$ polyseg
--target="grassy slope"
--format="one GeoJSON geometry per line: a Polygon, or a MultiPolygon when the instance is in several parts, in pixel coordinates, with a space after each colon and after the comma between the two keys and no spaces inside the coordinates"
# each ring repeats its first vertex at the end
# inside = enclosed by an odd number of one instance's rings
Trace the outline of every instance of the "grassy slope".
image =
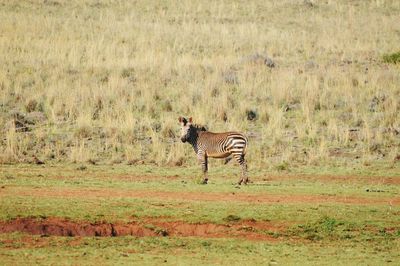
{"type": "Polygon", "coordinates": [[[399,148],[399,66],[382,63],[382,54],[397,52],[400,40],[398,19],[399,1],[329,1],[310,4],[302,0],[270,1],[226,1],[210,4],[199,1],[185,1],[184,6],[173,0],[166,1],[161,4],[156,1],[100,1],[95,0],[75,1],[4,1],[0,13],[1,24],[0,49],[0,123],[7,125],[0,132],[0,162],[18,161],[29,162],[33,154],[43,160],[119,162],[154,161],[160,165],[194,162],[191,149],[175,142],[178,133],[177,116],[192,115],[197,123],[206,123],[212,131],[240,130],[252,135],[248,158],[256,169],[333,164],[359,168],[380,161],[390,167],[398,162],[399,148]],[[260,63],[244,63],[245,59],[257,53],[266,54],[276,62],[277,68],[271,69],[260,63]],[[16,132],[11,124],[15,118],[29,128],[28,132],[16,132]],[[252,110],[257,114],[257,119],[249,121],[245,112],[252,110]]]}

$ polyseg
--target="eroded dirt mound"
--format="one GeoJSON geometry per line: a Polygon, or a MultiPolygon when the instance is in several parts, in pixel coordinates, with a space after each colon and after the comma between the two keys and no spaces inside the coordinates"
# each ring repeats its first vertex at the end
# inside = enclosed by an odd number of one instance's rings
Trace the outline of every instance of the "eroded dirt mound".
{"type": "Polygon", "coordinates": [[[120,230],[123,232],[117,232],[118,226],[108,223],[103,223],[75,222],[64,219],[56,218],[37,219],[35,218],[19,218],[9,221],[0,223],[0,232],[7,233],[17,231],[37,235],[71,236],[117,236],[118,234],[123,235],[134,234],[140,236],[152,235],[152,231],[141,228],[135,224],[127,224],[126,229],[130,229],[129,234],[127,230],[120,230]]]}
{"type": "Polygon", "coordinates": [[[98,236],[105,237],[126,236],[128,235],[140,237],[149,236],[185,236],[208,237],[228,237],[264,240],[268,240],[273,241],[277,239],[267,234],[273,232],[283,231],[286,227],[282,225],[274,225],[267,222],[247,221],[243,221],[231,224],[226,224],[198,223],[194,224],[181,221],[174,221],[172,222],[147,219],[143,221],[134,221],[126,223],[112,223],[102,222],[92,223],[85,221],[78,222],[60,218],[48,218],[44,219],[32,218],[19,218],[8,221],[0,222],[0,233],[21,232],[37,235],[52,236],[98,236]]]}

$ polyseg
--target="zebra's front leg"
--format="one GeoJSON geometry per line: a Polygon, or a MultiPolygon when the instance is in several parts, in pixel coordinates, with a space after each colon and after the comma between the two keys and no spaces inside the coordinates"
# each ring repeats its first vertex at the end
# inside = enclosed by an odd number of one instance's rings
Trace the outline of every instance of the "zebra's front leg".
{"type": "Polygon", "coordinates": [[[203,154],[199,154],[198,157],[199,160],[202,166],[203,178],[202,184],[207,184],[208,180],[208,160],[207,155],[203,154]]]}

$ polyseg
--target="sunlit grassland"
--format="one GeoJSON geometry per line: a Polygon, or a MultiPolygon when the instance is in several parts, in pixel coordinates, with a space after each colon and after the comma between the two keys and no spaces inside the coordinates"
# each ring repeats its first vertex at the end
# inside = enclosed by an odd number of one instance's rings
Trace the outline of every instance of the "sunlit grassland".
{"type": "Polygon", "coordinates": [[[398,65],[383,63],[382,55],[399,51],[399,1],[252,1],[227,1],[208,3],[201,1],[163,1],[59,1],[2,1],[0,12],[0,63],[0,123],[6,126],[1,129],[0,162],[31,162],[34,155],[45,161],[136,163],[141,162],[161,165],[194,164],[191,148],[176,141],[178,132],[177,117],[181,115],[192,116],[196,122],[207,124],[211,131],[240,130],[250,135],[249,161],[253,168],[271,170],[280,166],[294,168],[305,165],[318,166],[337,163],[351,169],[371,166],[378,162],[392,168],[398,167],[400,77],[398,65]],[[245,60],[257,53],[269,56],[276,64],[276,68],[268,68],[262,63],[245,60]],[[257,114],[254,120],[247,120],[249,110],[257,114]]]}
{"type": "Polygon", "coordinates": [[[0,222],[21,217],[57,217],[75,221],[106,222],[144,221],[148,218],[173,221],[226,224],[227,217],[286,225],[287,229],[277,232],[261,231],[277,241],[252,241],[241,239],[178,237],[113,237],[95,238],[33,236],[18,233],[0,234],[0,264],[11,265],[41,264],[212,265],[325,265],[373,265],[396,264],[400,259],[400,208],[390,200],[399,198],[400,156],[400,66],[394,59],[400,48],[400,2],[395,0],[314,1],[294,0],[272,1],[165,1],[57,0],[35,1],[0,0],[0,222]],[[195,122],[206,125],[212,131],[240,130],[249,136],[248,162],[250,179],[255,182],[237,189],[233,184],[238,180],[240,169],[232,162],[226,166],[215,160],[210,160],[210,185],[200,186],[200,168],[190,147],[180,142],[177,117],[192,116],[195,122]],[[352,198],[370,200],[370,204],[335,202],[282,202],[260,203],[248,201],[202,200],[156,197],[157,193],[221,194],[259,196],[269,195],[352,198]],[[272,69],[256,58],[257,54],[269,57],[276,64],[272,69]],[[150,198],[130,196],[139,191],[152,192],[150,198]]]}

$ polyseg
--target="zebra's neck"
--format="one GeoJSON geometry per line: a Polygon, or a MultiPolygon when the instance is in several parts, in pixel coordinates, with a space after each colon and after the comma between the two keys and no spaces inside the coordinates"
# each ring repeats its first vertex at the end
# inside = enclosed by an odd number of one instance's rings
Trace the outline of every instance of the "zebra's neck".
{"type": "Polygon", "coordinates": [[[197,130],[193,130],[193,131],[190,135],[188,139],[188,141],[192,146],[196,153],[197,153],[197,146],[198,134],[197,130]]]}

